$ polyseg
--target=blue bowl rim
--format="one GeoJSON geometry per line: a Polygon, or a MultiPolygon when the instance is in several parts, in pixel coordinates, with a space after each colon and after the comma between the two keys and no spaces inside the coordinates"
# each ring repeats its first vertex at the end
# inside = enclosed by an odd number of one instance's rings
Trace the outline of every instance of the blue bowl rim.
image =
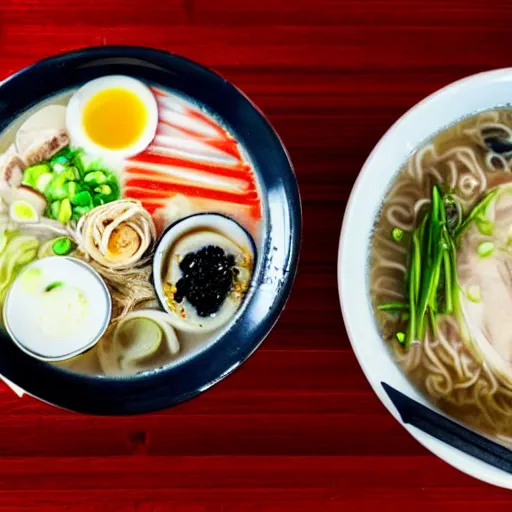
{"type": "Polygon", "coordinates": [[[138,46],[102,46],[86,48],[46,58],[10,76],[0,86],[0,132],[25,110],[51,96],[115,69],[111,74],[128,74],[139,77],[142,70],[150,76],[141,78],[154,81],[164,88],[177,89],[206,105],[211,110],[218,113],[247,149],[254,163],[267,196],[267,239],[261,255],[263,259],[255,290],[238,321],[218,340],[205,350],[181,364],[141,374],[133,378],[115,378],[74,373],[37,360],[20,351],[7,334],[0,331],[0,374],[19,386],[31,395],[56,406],[78,412],[103,415],[117,415],[136,414],[163,409],[193,398],[230,374],[254,353],[275,324],[289,297],[297,269],[301,242],[302,218],[299,188],[288,154],[277,134],[260,110],[238,89],[212,70],[183,57],[161,50],[138,46]],[[288,225],[288,229],[279,240],[271,236],[274,219],[288,225]],[[272,265],[272,252],[279,254],[284,264],[279,268],[272,265]],[[152,80],[159,72],[170,76],[164,80],[152,80]],[[265,313],[260,321],[251,322],[251,315],[258,317],[265,308],[265,313]],[[269,282],[275,284],[271,290],[263,290],[269,282]],[[276,271],[281,279],[271,278],[276,271]],[[221,99],[226,103],[219,109],[221,99]],[[38,84],[37,92],[32,86],[38,84]]]}

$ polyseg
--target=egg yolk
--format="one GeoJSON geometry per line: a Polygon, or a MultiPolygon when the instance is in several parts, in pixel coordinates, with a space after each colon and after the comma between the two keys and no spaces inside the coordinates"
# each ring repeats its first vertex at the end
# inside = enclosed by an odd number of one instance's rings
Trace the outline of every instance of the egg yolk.
{"type": "Polygon", "coordinates": [[[82,121],[84,129],[88,137],[96,144],[110,150],[118,150],[131,146],[140,138],[146,125],[148,116],[147,110],[144,104],[136,94],[129,90],[121,88],[110,88],[99,92],[92,97],[84,108],[82,121]]]}

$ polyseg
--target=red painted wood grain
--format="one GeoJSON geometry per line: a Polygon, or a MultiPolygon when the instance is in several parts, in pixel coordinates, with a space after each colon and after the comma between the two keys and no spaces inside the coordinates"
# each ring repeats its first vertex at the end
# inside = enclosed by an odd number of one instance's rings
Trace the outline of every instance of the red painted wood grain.
{"type": "Polygon", "coordinates": [[[336,257],[340,224],[350,189],[369,151],[392,122],[422,97],[463,75],[511,64],[510,25],[512,5],[508,0],[473,2],[462,0],[134,0],[0,0],[0,79],[46,55],[86,46],[106,44],[141,44],[173,51],[212,67],[245,91],[268,116],[288,148],[297,173],[303,201],[304,225],[303,248],[299,274],[286,311],[260,350],[239,371],[202,396],[172,410],[134,418],[91,418],[55,409],[26,396],[20,400],[4,386],[0,387],[0,511],[105,512],[110,511],[157,512],[172,510],[183,512],[318,512],[436,508],[455,511],[510,509],[512,494],[474,481],[433,457],[407,435],[378,402],[362,374],[349,345],[340,314],[336,285],[336,257]]]}

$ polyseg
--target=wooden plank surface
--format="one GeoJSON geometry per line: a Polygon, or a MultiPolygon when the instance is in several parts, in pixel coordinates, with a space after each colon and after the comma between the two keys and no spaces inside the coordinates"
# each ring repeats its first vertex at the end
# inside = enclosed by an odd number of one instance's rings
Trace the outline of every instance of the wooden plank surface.
{"type": "Polygon", "coordinates": [[[387,510],[421,508],[459,511],[478,510],[510,510],[512,493],[476,482],[431,456],[392,419],[371,391],[351,351],[340,315],[336,285],[337,242],[345,204],[353,183],[369,151],[393,121],[425,95],[464,75],[511,64],[510,25],[512,5],[509,1],[471,2],[464,0],[140,0],[0,0],[0,79],[46,55],[86,46],[106,44],[141,44],[170,50],[212,67],[245,91],[267,115],[286,144],[295,165],[303,199],[304,241],[299,274],[286,311],[265,344],[240,370],[206,394],[175,409],[141,417],[108,419],[85,417],[55,409],[28,397],[19,400],[6,386],[0,387],[0,512],[20,510],[90,512],[124,511],[241,512],[387,510]]]}

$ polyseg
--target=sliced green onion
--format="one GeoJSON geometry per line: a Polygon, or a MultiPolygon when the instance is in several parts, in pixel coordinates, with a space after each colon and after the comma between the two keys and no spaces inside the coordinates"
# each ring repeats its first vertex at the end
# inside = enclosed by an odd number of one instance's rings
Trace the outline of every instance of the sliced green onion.
{"type": "Polygon", "coordinates": [[[71,201],[73,205],[80,206],[92,206],[93,203],[91,194],[89,191],[85,190],[80,192],[73,197],[71,201]]]}
{"type": "Polygon", "coordinates": [[[435,313],[429,306],[428,311],[428,317],[432,335],[435,337],[437,336],[437,325],[436,320],[435,313]]]}
{"type": "Polygon", "coordinates": [[[467,230],[472,222],[478,217],[485,214],[487,207],[497,194],[499,189],[496,188],[489,192],[478,204],[474,206],[470,213],[457,229],[456,229],[454,234],[454,238],[458,241],[463,233],[467,230]]]}
{"type": "Polygon", "coordinates": [[[485,218],[478,217],[475,221],[479,231],[482,235],[486,236],[490,236],[493,234],[494,230],[494,223],[485,218]]]}
{"type": "Polygon", "coordinates": [[[77,173],[77,169],[74,167],[68,167],[65,171],[59,174],[57,179],[58,183],[64,184],[67,181],[74,181],[78,178],[77,173]]]}
{"type": "Polygon", "coordinates": [[[40,175],[35,184],[35,188],[39,191],[44,194],[45,191],[47,187],[51,181],[52,177],[51,173],[44,173],[40,175]]]}
{"type": "Polygon", "coordinates": [[[74,199],[80,192],[80,186],[77,182],[73,181],[72,181],[65,183],[64,188],[66,192],[66,197],[70,199],[72,203],[74,199]]]}
{"type": "Polygon", "coordinates": [[[65,237],[62,237],[57,239],[53,242],[52,247],[53,252],[57,255],[67,255],[73,250],[74,246],[73,242],[69,238],[65,237]]]}
{"type": "Polygon", "coordinates": [[[409,310],[409,304],[402,303],[398,302],[392,302],[388,303],[382,304],[376,307],[382,311],[398,311],[409,310]]]}
{"type": "Polygon", "coordinates": [[[66,169],[65,165],[62,164],[64,163],[57,162],[53,164],[52,165],[52,169],[55,173],[59,174],[62,172],[66,169]]]}
{"type": "Polygon", "coordinates": [[[482,258],[490,256],[494,252],[495,248],[495,244],[492,242],[486,241],[488,242],[483,242],[479,244],[477,249],[478,255],[482,258]]]}
{"type": "Polygon", "coordinates": [[[45,292],[48,292],[58,287],[63,286],[64,283],[60,281],[56,281],[56,282],[51,283],[45,288],[45,292]]]}
{"type": "Polygon", "coordinates": [[[444,203],[441,192],[437,186],[433,186],[434,195],[438,197],[437,198],[438,211],[440,220],[443,225],[446,225],[447,220],[445,203],[444,203]]]}
{"type": "Polygon", "coordinates": [[[418,299],[420,290],[421,278],[421,247],[420,238],[417,233],[413,238],[414,249],[416,256],[413,260],[414,276],[413,282],[414,288],[414,297],[415,303],[418,299]]]}
{"type": "Polygon", "coordinates": [[[479,303],[481,300],[481,291],[480,286],[476,285],[471,285],[467,288],[466,293],[466,295],[469,300],[475,303],[479,303]]]}
{"type": "Polygon", "coordinates": [[[84,179],[85,183],[95,186],[101,185],[107,182],[107,176],[101,171],[93,171],[85,175],[84,179]]]}
{"type": "Polygon", "coordinates": [[[445,297],[444,312],[448,314],[453,313],[453,301],[452,280],[452,276],[449,251],[443,253],[444,276],[445,278],[445,297]]]}
{"type": "Polygon", "coordinates": [[[410,316],[404,342],[407,349],[413,342],[416,335],[416,303],[419,292],[419,284],[421,281],[420,271],[421,267],[421,249],[418,234],[416,231],[413,236],[413,252],[411,264],[411,271],[409,283],[409,312],[410,316]]]}
{"type": "MultiPolygon", "coordinates": [[[[394,227],[392,231],[392,237],[395,242],[399,243],[403,240],[404,236],[404,231],[398,227],[394,227]]],[[[109,186],[109,192],[106,193],[107,195],[111,193],[111,190],[109,186]]],[[[102,192],[104,195],[106,194],[102,192]]]]}
{"type": "Polygon", "coordinates": [[[59,200],[52,202],[50,206],[50,214],[52,218],[57,219],[58,219],[59,212],[60,208],[61,201],[59,200]]]}
{"type": "Polygon", "coordinates": [[[93,205],[95,206],[99,206],[105,204],[105,201],[101,196],[97,195],[93,197],[93,205]]]}
{"type": "Polygon", "coordinates": [[[73,209],[73,215],[77,216],[77,218],[79,218],[89,212],[92,208],[91,206],[75,206],[73,209]]]}
{"type": "Polygon", "coordinates": [[[404,344],[405,340],[405,333],[401,332],[397,332],[396,335],[396,337],[399,343],[404,344]]]}
{"type": "Polygon", "coordinates": [[[23,177],[22,184],[35,188],[37,182],[41,175],[46,174],[51,172],[50,166],[46,164],[38,164],[31,167],[26,168],[23,173],[23,177]]]}
{"type": "Polygon", "coordinates": [[[71,219],[72,214],[72,210],[70,201],[67,197],[61,201],[61,202],[58,214],[57,220],[63,224],[67,224],[71,219]]]}
{"type": "Polygon", "coordinates": [[[94,191],[104,196],[109,196],[111,193],[112,195],[112,188],[108,185],[102,185],[100,186],[95,188],[94,191]]]}
{"type": "Polygon", "coordinates": [[[53,166],[57,164],[58,164],[62,165],[67,163],[69,159],[62,155],[60,156],[56,156],[51,159],[51,165],[53,166]]]}
{"type": "Polygon", "coordinates": [[[67,197],[67,191],[65,187],[65,180],[60,180],[58,175],[54,175],[51,181],[47,185],[48,195],[51,200],[61,200],[67,197]],[[54,177],[57,176],[57,179],[54,177]]]}

